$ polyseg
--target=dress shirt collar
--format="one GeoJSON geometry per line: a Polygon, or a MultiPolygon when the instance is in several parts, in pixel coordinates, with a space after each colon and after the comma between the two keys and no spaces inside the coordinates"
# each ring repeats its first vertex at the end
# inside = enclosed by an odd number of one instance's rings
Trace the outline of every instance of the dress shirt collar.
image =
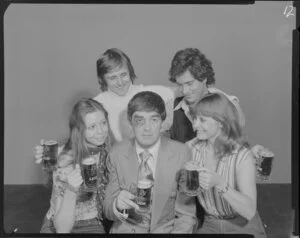
{"type": "MultiPolygon", "coordinates": [[[[184,99],[184,96],[183,98],[177,105],[174,109],[174,111],[179,110],[181,107],[184,111],[185,112],[189,112],[189,107],[186,103],[184,99]]],[[[207,93],[221,93],[225,94],[223,91],[219,90],[212,86],[211,86],[207,88],[207,93]]],[[[226,94],[227,97],[228,97],[230,96],[226,94]]],[[[206,93],[205,94],[206,96],[206,93]]]]}
{"type": "Polygon", "coordinates": [[[184,113],[191,123],[193,122],[193,121],[192,117],[190,113],[190,109],[188,105],[186,103],[184,99],[182,99],[177,105],[174,109],[174,111],[181,109],[185,112],[184,113]]]}
{"type": "Polygon", "coordinates": [[[184,99],[182,99],[177,105],[174,109],[174,111],[179,110],[181,108],[185,111],[189,111],[189,107],[186,103],[184,99]]]}
{"type": "MultiPolygon", "coordinates": [[[[150,148],[148,148],[148,150],[151,155],[151,156],[154,160],[155,162],[157,159],[158,153],[160,146],[161,142],[161,138],[159,138],[157,142],[150,148]]],[[[140,163],[141,157],[140,159],[139,155],[142,151],[143,153],[145,149],[140,146],[136,141],[135,139],[135,146],[139,161],[140,163]]]]}

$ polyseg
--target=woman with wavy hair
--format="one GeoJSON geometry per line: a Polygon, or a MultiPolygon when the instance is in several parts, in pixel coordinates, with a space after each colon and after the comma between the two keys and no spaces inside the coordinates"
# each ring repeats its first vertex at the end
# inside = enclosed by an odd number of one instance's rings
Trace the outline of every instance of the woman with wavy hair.
{"type": "Polygon", "coordinates": [[[69,128],[70,132],[66,143],[59,148],[59,155],[57,164],[52,173],[52,194],[50,202],[50,207],[45,218],[41,229],[41,233],[105,233],[104,225],[102,223],[104,219],[102,212],[102,204],[104,197],[104,190],[108,181],[108,177],[106,163],[108,152],[111,142],[110,129],[108,121],[108,114],[102,105],[93,99],[82,99],[74,105],[69,121],[69,128]],[[97,169],[97,188],[93,191],[88,191],[84,189],[82,174],[82,159],[91,157],[96,161],[97,169]]]}
{"type": "MultiPolygon", "coordinates": [[[[192,113],[193,121],[193,127],[197,132],[197,136],[193,139],[187,142],[193,153],[193,162],[196,166],[199,173],[199,182],[200,188],[197,195],[198,200],[205,210],[205,218],[202,227],[198,229],[196,233],[247,233],[252,234],[256,237],[266,237],[263,226],[257,211],[257,200],[255,160],[251,151],[247,148],[247,144],[244,140],[243,128],[241,128],[239,115],[234,105],[229,101],[225,95],[218,93],[209,93],[200,100],[194,108],[192,113]]],[[[184,187],[179,186],[181,190],[184,187]]]]}

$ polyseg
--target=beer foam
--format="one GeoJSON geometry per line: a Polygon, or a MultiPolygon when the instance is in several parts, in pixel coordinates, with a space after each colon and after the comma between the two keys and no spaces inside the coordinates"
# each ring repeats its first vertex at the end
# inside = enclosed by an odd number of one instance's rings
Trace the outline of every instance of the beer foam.
{"type": "Polygon", "coordinates": [[[57,141],[53,140],[49,140],[43,143],[46,145],[52,145],[57,144],[57,141]]]}
{"type": "Polygon", "coordinates": [[[82,161],[82,164],[87,165],[91,165],[96,163],[96,161],[93,157],[89,157],[85,159],[82,161]]]}
{"type": "Polygon", "coordinates": [[[145,189],[151,187],[152,185],[152,181],[150,180],[142,180],[138,182],[138,186],[137,187],[141,189],[145,189]]]}
{"type": "Polygon", "coordinates": [[[191,163],[187,163],[185,166],[185,169],[188,170],[197,170],[197,166],[196,163],[192,162],[189,162],[191,163]]]}
{"type": "Polygon", "coordinates": [[[265,149],[261,151],[260,154],[261,156],[266,157],[274,157],[274,153],[268,149],[265,149]]]}

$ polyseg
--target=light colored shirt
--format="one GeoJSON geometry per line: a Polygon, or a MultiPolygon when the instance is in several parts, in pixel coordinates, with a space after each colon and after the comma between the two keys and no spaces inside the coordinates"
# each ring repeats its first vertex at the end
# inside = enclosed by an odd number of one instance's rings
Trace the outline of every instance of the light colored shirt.
{"type": "MultiPolygon", "coordinates": [[[[220,93],[226,96],[234,105],[238,113],[239,117],[239,123],[242,128],[244,128],[245,124],[245,117],[243,112],[239,104],[239,99],[235,96],[226,94],[226,93],[216,88],[212,87],[208,87],[208,92],[211,93],[220,93]]],[[[190,113],[190,109],[188,105],[186,104],[185,100],[181,100],[174,109],[174,111],[181,109],[183,109],[184,112],[186,116],[190,121],[192,124],[192,120],[193,121],[190,113]]]]}
{"type": "Polygon", "coordinates": [[[125,96],[119,96],[111,91],[107,91],[99,93],[94,99],[95,100],[102,104],[108,113],[108,117],[111,129],[114,136],[117,141],[121,141],[126,138],[133,138],[134,136],[131,126],[127,118],[127,107],[128,103],[133,96],[138,93],[144,91],[151,91],[156,93],[160,95],[164,101],[166,106],[166,112],[167,116],[165,121],[162,124],[162,131],[168,130],[171,126],[173,122],[173,108],[175,96],[173,91],[169,88],[164,86],[154,85],[149,85],[145,86],[141,84],[140,85],[132,84],[125,96]]]}

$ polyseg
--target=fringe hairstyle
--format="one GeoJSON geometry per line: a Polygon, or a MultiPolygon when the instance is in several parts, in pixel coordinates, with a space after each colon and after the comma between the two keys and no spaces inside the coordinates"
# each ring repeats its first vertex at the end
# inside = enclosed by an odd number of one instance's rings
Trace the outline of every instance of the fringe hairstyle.
{"type": "Polygon", "coordinates": [[[126,66],[128,69],[131,82],[133,83],[137,77],[135,73],[130,59],[124,52],[119,49],[115,48],[111,48],[111,49],[106,50],[97,61],[96,63],[98,82],[101,90],[103,91],[107,91],[107,84],[104,78],[105,74],[109,73],[112,70],[119,67],[126,66]]]}
{"type": "MultiPolygon", "coordinates": [[[[70,132],[69,137],[64,147],[63,152],[71,152],[74,159],[73,162],[74,164],[78,163],[81,164],[83,157],[89,153],[88,147],[86,141],[84,134],[86,128],[85,127],[84,119],[85,115],[98,111],[100,111],[104,113],[106,119],[108,124],[108,128],[110,129],[108,119],[108,113],[104,108],[102,104],[92,99],[82,99],[74,105],[69,121],[69,128],[70,132]]],[[[109,133],[105,142],[109,151],[113,141],[112,131],[109,129],[109,133]]]]}
{"type": "Polygon", "coordinates": [[[220,135],[216,139],[214,143],[214,149],[217,157],[221,158],[226,155],[230,154],[237,148],[241,146],[247,146],[247,143],[244,139],[243,130],[239,123],[239,115],[233,103],[224,95],[220,93],[209,93],[201,99],[198,103],[193,109],[191,113],[193,118],[197,116],[204,115],[202,116],[210,117],[219,122],[222,126],[220,135]]]}

